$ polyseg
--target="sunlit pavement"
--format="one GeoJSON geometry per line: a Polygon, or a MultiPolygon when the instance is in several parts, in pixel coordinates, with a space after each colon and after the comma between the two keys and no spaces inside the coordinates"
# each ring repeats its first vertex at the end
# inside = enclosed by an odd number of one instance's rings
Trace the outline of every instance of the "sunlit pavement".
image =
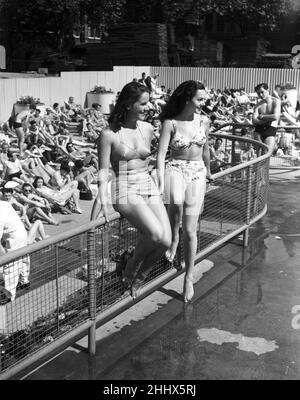
{"type": "Polygon", "coordinates": [[[50,379],[96,379],[100,380],[187,379],[197,380],[214,379],[300,379],[300,288],[300,172],[275,173],[271,172],[271,187],[268,205],[269,209],[266,217],[251,228],[249,248],[244,249],[237,238],[197,266],[194,301],[190,304],[184,305],[181,297],[182,275],[97,330],[97,355],[91,359],[82,348],[87,348],[87,338],[82,339],[75,347],[70,347],[54,359],[22,378],[43,380],[50,379]]]}

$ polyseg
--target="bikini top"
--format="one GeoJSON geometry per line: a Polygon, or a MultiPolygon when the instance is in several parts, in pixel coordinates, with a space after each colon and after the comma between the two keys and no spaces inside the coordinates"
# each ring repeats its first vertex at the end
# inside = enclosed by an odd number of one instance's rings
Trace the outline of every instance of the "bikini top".
{"type": "Polygon", "coordinates": [[[173,132],[170,144],[171,149],[175,151],[187,149],[191,147],[194,144],[201,147],[206,143],[206,138],[205,127],[203,123],[203,119],[197,114],[194,115],[194,120],[190,121],[183,121],[185,125],[178,127],[178,123],[179,121],[171,120],[173,127],[173,132]],[[191,139],[185,136],[189,132],[196,132],[191,139]],[[179,132],[184,130],[184,135],[179,132]]]}
{"type": "Polygon", "coordinates": [[[120,159],[128,161],[135,159],[141,159],[143,160],[150,156],[151,153],[149,144],[146,140],[140,127],[138,121],[137,126],[137,134],[138,134],[142,137],[142,141],[139,142],[139,148],[134,148],[127,144],[124,138],[124,133],[122,127],[118,132],[119,137],[120,141],[121,146],[122,145],[121,155],[120,159]]]}

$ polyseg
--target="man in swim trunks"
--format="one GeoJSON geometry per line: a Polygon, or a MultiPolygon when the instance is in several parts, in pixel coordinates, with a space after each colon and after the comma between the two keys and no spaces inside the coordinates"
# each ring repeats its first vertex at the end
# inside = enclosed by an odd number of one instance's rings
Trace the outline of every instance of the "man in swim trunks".
{"type": "Polygon", "coordinates": [[[255,139],[264,142],[269,148],[274,149],[275,143],[275,138],[277,130],[278,123],[280,116],[281,108],[281,104],[280,100],[271,96],[268,89],[268,85],[265,83],[261,83],[255,87],[255,90],[261,100],[256,106],[254,110],[253,119],[253,123],[255,126],[255,139]]]}

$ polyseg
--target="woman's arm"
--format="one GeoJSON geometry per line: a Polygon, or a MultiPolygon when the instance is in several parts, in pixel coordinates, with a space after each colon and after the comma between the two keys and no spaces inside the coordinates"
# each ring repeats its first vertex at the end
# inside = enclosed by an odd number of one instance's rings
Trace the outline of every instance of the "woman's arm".
{"type": "Polygon", "coordinates": [[[33,197],[30,199],[25,196],[22,193],[21,195],[20,193],[19,198],[22,202],[31,206],[42,207],[44,206],[44,204],[38,200],[34,197],[33,197]]]}
{"type": "Polygon", "coordinates": [[[157,167],[157,175],[159,191],[161,193],[163,193],[164,189],[164,178],[165,164],[165,160],[168,148],[170,142],[171,134],[173,129],[172,122],[169,120],[165,120],[163,123],[160,136],[159,138],[159,142],[157,160],[156,169],[157,167]]]}
{"type": "Polygon", "coordinates": [[[7,172],[7,166],[4,162],[3,166],[3,170],[1,175],[0,173],[0,178],[3,179],[5,179],[7,172]]]}
{"type": "MultiPolygon", "coordinates": [[[[55,199],[54,201],[51,196],[44,193],[40,190],[39,189],[35,189],[37,193],[39,198],[44,201],[46,201],[48,202],[44,204],[41,205],[44,206],[46,205],[47,206],[49,206],[49,202],[51,204],[55,203],[55,199]]],[[[51,189],[51,190],[53,189],[49,188],[47,189],[51,189]]],[[[53,192],[55,192],[54,190],[53,192]]]]}
{"type": "Polygon", "coordinates": [[[206,141],[204,145],[203,151],[203,155],[202,155],[204,163],[206,167],[207,171],[207,177],[208,179],[212,179],[210,165],[210,152],[208,143],[209,131],[210,126],[209,121],[208,119],[206,122],[206,131],[205,129],[206,137],[206,141]]]}
{"type": "Polygon", "coordinates": [[[33,199],[38,202],[42,204],[43,206],[50,207],[48,200],[42,196],[34,194],[31,195],[32,199],[33,199]]]}
{"type": "Polygon", "coordinates": [[[99,138],[97,142],[98,150],[99,169],[98,176],[98,188],[97,203],[101,205],[101,211],[107,222],[108,222],[108,189],[109,173],[110,161],[112,142],[112,134],[110,130],[104,130],[99,138]]]}

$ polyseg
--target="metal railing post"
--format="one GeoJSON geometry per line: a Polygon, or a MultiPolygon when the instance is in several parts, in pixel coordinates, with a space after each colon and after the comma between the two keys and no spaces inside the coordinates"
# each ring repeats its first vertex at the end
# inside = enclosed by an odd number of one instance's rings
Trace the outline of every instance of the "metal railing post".
{"type": "Polygon", "coordinates": [[[95,229],[92,229],[87,232],[87,257],[88,279],[89,306],[89,316],[93,323],[89,329],[88,338],[88,346],[89,354],[92,356],[96,354],[96,273],[95,250],[95,229]]]}
{"type": "MultiPolygon", "coordinates": [[[[252,190],[253,172],[253,167],[252,165],[248,167],[247,174],[247,184],[246,203],[246,223],[249,227],[250,222],[251,210],[252,201],[251,194],[252,190]]],[[[248,228],[244,231],[243,236],[243,245],[244,247],[248,247],[249,235],[249,228],[248,228]]]]}
{"type": "Polygon", "coordinates": [[[108,236],[109,224],[106,223],[102,228],[101,235],[101,256],[102,260],[101,269],[101,309],[102,310],[104,305],[105,287],[105,281],[104,276],[106,265],[108,261],[109,257],[109,241],[108,236]]]}
{"type": "Polygon", "coordinates": [[[59,327],[60,329],[59,320],[59,270],[58,253],[58,245],[56,245],[55,248],[55,258],[56,276],[56,291],[57,309],[57,333],[59,336],[59,327]]]}

